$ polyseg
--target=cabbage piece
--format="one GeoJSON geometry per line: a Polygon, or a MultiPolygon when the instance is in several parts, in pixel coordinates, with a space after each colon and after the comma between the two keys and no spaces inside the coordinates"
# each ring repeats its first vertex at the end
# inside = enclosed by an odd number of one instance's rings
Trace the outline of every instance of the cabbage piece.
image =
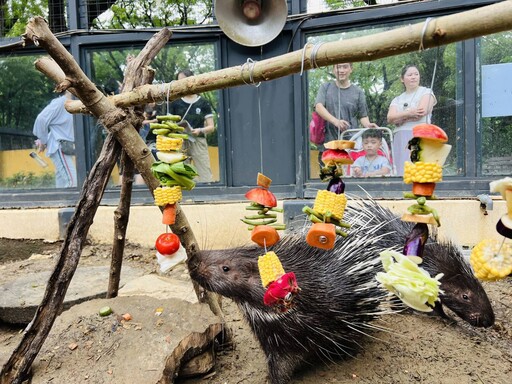
{"type": "Polygon", "coordinates": [[[380,253],[380,257],[383,267],[386,272],[378,272],[375,279],[386,289],[393,293],[403,302],[408,306],[416,310],[424,312],[428,312],[432,311],[436,301],[439,300],[439,293],[442,292],[439,288],[440,284],[439,280],[444,274],[439,274],[432,278],[428,272],[418,265],[423,261],[419,256],[406,256],[395,251],[387,250],[380,253]]]}

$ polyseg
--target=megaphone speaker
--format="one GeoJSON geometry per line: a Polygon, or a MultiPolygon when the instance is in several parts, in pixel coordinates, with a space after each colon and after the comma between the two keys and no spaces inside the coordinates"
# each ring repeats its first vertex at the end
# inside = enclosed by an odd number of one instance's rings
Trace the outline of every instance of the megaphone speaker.
{"type": "Polygon", "coordinates": [[[214,4],[215,14],[219,25],[223,32],[232,40],[241,45],[252,47],[264,45],[273,40],[282,30],[285,24],[288,12],[287,1],[283,0],[215,0],[214,4]]]}

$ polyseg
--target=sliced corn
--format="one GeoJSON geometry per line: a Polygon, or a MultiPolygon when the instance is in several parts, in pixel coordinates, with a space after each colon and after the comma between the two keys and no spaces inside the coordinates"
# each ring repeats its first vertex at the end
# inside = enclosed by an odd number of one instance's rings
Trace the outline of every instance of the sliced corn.
{"type": "Polygon", "coordinates": [[[442,181],[442,168],[439,164],[430,162],[423,162],[419,161],[415,163],[405,162],[404,173],[403,179],[406,184],[409,184],[414,182],[423,183],[434,183],[442,181]]]}
{"type": "Polygon", "coordinates": [[[171,138],[161,135],[157,135],[156,142],[156,149],[159,151],[176,151],[181,150],[183,143],[183,139],[181,138],[171,138]]]}
{"type": "Polygon", "coordinates": [[[502,240],[484,239],[474,247],[471,253],[470,262],[475,272],[476,277],[482,280],[496,280],[504,278],[512,273],[512,246],[506,243],[502,244],[502,240]]]}
{"type": "Polygon", "coordinates": [[[267,252],[266,254],[258,258],[258,266],[263,287],[267,287],[270,283],[276,280],[285,273],[280,261],[276,254],[273,252],[267,252]]]}
{"type": "Polygon", "coordinates": [[[164,206],[168,204],[173,204],[180,201],[182,197],[182,192],[180,186],[174,186],[172,187],[158,187],[154,190],[154,194],[155,204],[159,206],[164,206]]]}
{"type": "Polygon", "coordinates": [[[315,199],[313,210],[323,215],[330,211],[332,217],[338,220],[342,220],[347,201],[345,194],[337,194],[333,192],[326,190],[319,190],[315,199]]]}

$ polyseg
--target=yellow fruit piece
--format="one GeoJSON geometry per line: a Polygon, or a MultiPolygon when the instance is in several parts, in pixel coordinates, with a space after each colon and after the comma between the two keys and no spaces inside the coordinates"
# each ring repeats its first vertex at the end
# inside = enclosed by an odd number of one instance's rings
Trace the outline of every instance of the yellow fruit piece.
{"type": "Polygon", "coordinates": [[[315,199],[313,210],[323,215],[330,211],[332,217],[340,221],[343,217],[345,208],[347,203],[347,199],[345,194],[337,194],[333,192],[326,190],[319,190],[315,199]]]}
{"type": "Polygon", "coordinates": [[[510,244],[504,243],[500,240],[484,239],[473,248],[470,258],[470,262],[477,278],[484,280],[496,280],[504,278],[512,273],[512,247],[510,244]]]}
{"type": "Polygon", "coordinates": [[[409,184],[414,182],[425,183],[434,183],[442,181],[442,168],[439,164],[435,163],[423,162],[419,161],[415,163],[405,162],[403,179],[406,184],[409,184]]]}
{"type": "Polygon", "coordinates": [[[180,186],[174,186],[172,187],[159,187],[154,190],[154,194],[155,204],[159,206],[164,206],[168,204],[173,204],[180,201],[182,197],[182,192],[180,186]]]}
{"type": "Polygon", "coordinates": [[[258,258],[258,266],[263,287],[267,287],[270,283],[276,280],[285,273],[280,261],[276,254],[273,252],[267,252],[266,254],[258,258]]]}
{"type": "Polygon", "coordinates": [[[156,142],[156,149],[159,151],[177,151],[181,150],[183,143],[183,139],[181,138],[171,138],[161,135],[157,135],[156,142]]]}

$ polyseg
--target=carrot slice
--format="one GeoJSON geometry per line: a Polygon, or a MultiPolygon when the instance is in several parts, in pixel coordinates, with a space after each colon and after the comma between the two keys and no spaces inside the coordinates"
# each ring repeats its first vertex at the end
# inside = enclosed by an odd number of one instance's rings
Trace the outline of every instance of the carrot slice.
{"type": "Polygon", "coordinates": [[[175,223],[176,213],[176,204],[168,204],[163,208],[162,215],[162,223],[166,225],[171,225],[175,223]]]}
{"type": "Polygon", "coordinates": [[[251,240],[260,246],[271,246],[277,243],[281,239],[276,229],[270,226],[266,225],[258,225],[254,227],[251,233],[251,240]]]}
{"type": "Polygon", "coordinates": [[[414,195],[419,196],[431,196],[433,195],[436,183],[428,183],[430,182],[425,183],[413,182],[412,191],[414,195]]]}
{"type": "Polygon", "coordinates": [[[335,225],[330,223],[314,223],[311,227],[306,236],[306,242],[311,246],[319,248],[328,250],[333,248],[335,243],[336,235],[335,225]]]}

